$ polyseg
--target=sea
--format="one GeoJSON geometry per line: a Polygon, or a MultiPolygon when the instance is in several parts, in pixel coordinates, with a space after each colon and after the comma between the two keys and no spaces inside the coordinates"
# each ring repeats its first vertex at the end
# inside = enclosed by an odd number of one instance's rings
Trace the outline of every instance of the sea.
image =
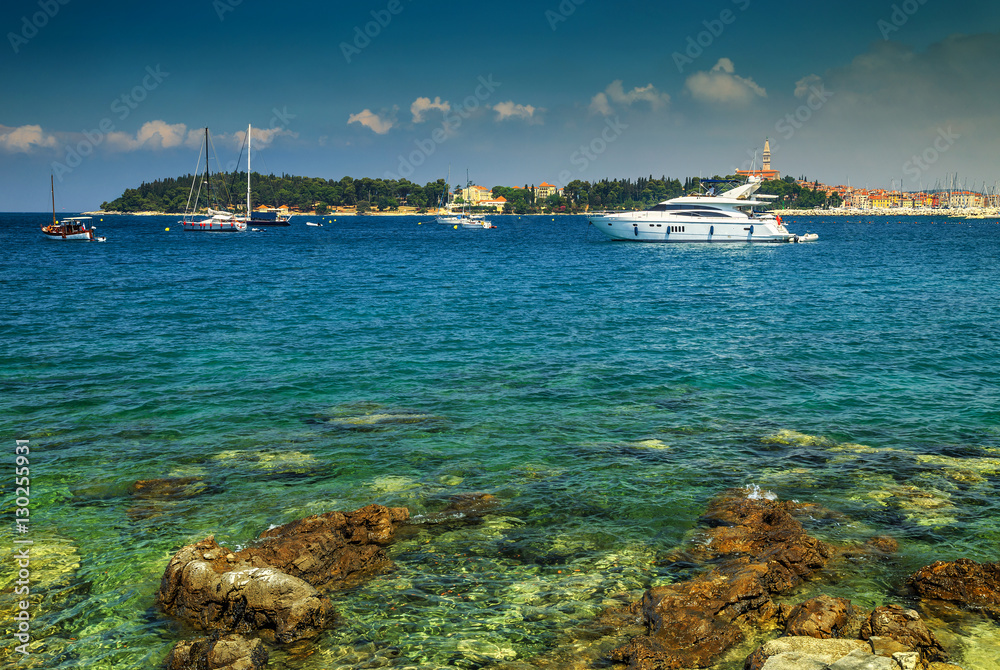
{"type": "MultiPolygon", "coordinates": [[[[331,593],[338,624],[310,642],[271,648],[272,669],[607,667],[606,653],[629,638],[598,626],[601,612],[637,600],[646,588],[689,578],[702,568],[674,560],[701,537],[698,519],[712,498],[729,489],[806,503],[816,512],[802,522],[811,535],[843,547],[888,535],[900,545],[891,556],[864,555],[836,562],[782,601],[792,603],[822,593],[847,597],[859,607],[899,604],[919,609],[954,661],[968,670],[1000,669],[1000,627],[978,614],[925,610],[901,589],[908,575],[937,560],[1000,561],[1000,221],[930,217],[786,217],[792,233],[817,232],[819,241],[802,244],[649,244],[608,241],[581,216],[495,216],[495,230],[455,228],[416,216],[294,217],[292,226],[228,234],[183,232],[175,216],[96,216],[103,243],[45,240],[38,229],[52,214],[0,214],[0,422],[3,444],[0,586],[0,660],[6,668],[158,668],[175,642],[200,635],[160,612],[154,597],[168,561],[181,546],[209,537],[237,550],[271,527],[315,514],[377,504],[407,507],[415,524],[387,550],[396,568],[352,589],[331,593]],[[470,493],[493,496],[483,517],[441,517],[452,502],[470,493]],[[152,494],[137,481],[169,480],[152,494]]],[[[759,641],[750,639],[714,667],[735,670],[759,641]]]]}

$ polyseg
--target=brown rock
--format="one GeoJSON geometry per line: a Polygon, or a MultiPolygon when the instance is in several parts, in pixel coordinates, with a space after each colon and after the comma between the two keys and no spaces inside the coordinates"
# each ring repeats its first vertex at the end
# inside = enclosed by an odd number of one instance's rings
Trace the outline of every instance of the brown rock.
{"type": "Polygon", "coordinates": [[[226,552],[211,537],[198,543],[182,548],[170,561],[161,580],[158,601],[166,612],[187,622],[198,629],[237,632],[259,631],[264,635],[282,643],[315,636],[325,628],[332,618],[332,607],[328,599],[319,595],[315,588],[302,580],[270,567],[256,567],[243,563],[233,570],[216,570],[212,561],[219,562],[217,556],[226,552]]]}
{"type": "Polygon", "coordinates": [[[908,578],[907,584],[920,598],[953,602],[974,609],[981,609],[994,618],[1000,618],[1000,562],[980,564],[967,559],[959,559],[953,562],[936,562],[919,570],[908,578]]]}
{"type": "Polygon", "coordinates": [[[149,519],[169,514],[169,507],[173,501],[188,499],[204,494],[212,492],[213,488],[202,477],[170,477],[165,478],[138,480],[133,483],[129,490],[129,495],[135,500],[126,511],[128,517],[133,520],[149,519]]]}
{"type": "Polygon", "coordinates": [[[614,650],[612,658],[628,664],[631,670],[705,667],[727,649],[744,638],[739,626],[776,619],[779,609],[770,596],[794,587],[828,560],[833,551],[827,545],[806,535],[800,523],[792,517],[793,503],[748,498],[744,489],[725,492],[712,502],[701,521],[710,527],[688,554],[694,559],[715,565],[710,572],[690,581],[650,590],[643,597],[641,612],[649,632],[614,650]]]}
{"type": "Polygon", "coordinates": [[[178,642],[171,651],[166,662],[166,670],[261,670],[266,667],[269,655],[265,645],[258,639],[248,640],[239,634],[230,634],[217,638],[201,638],[197,640],[178,642]]]}
{"type": "Polygon", "coordinates": [[[824,639],[839,638],[849,622],[853,614],[853,608],[851,602],[846,599],[822,595],[806,601],[796,606],[786,618],[785,634],[791,636],[803,636],[824,639]]]}
{"type": "Polygon", "coordinates": [[[916,612],[896,605],[876,607],[869,619],[861,628],[861,639],[869,640],[873,637],[888,637],[912,650],[920,652],[925,661],[946,661],[946,654],[938,641],[927,628],[916,612]]]}
{"type": "Polygon", "coordinates": [[[238,552],[233,552],[217,544],[212,537],[181,549],[171,560],[163,575],[157,599],[165,611],[201,629],[239,632],[260,631],[262,635],[286,642],[314,636],[332,623],[333,611],[329,600],[316,590],[355,584],[364,577],[389,568],[391,564],[382,547],[392,540],[395,524],[409,516],[405,508],[393,509],[372,505],[349,513],[335,512],[306,518],[262,533],[258,542],[238,552]]]}
{"type": "Polygon", "coordinates": [[[898,550],[899,544],[897,540],[891,537],[885,536],[877,536],[866,541],[865,547],[874,552],[885,554],[895,554],[898,550]]]}
{"type": "Polygon", "coordinates": [[[170,477],[165,478],[138,480],[130,486],[129,495],[139,499],[184,499],[196,496],[209,490],[208,484],[202,477],[170,477]]]}
{"type": "Polygon", "coordinates": [[[311,584],[321,590],[346,587],[357,583],[369,576],[389,569],[392,565],[383,548],[392,541],[396,525],[410,517],[407,508],[388,508],[378,505],[370,505],[352,512],[333,512],[307,517],[261,533],[257,542],[237,554],[237,558],[244,557],[276,567],[311,584]]]}

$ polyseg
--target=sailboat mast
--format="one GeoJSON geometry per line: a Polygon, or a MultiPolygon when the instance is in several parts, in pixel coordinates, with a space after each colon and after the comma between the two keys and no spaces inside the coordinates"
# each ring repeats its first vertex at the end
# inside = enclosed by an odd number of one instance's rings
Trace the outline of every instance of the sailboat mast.
{"type": "Polygon", "coordinates": [[[247,222],[250,222],[251,202],[250,177],[250,162],[251,140],[251,125],[248,123],[247,146],[247,195],[246,218],[247,222]]]}
{"type": "Polygon", "coordinates": [[[209,135],[208,126],[205,129],[206,162],[206,175],[207,199],[211,204],[210,174],[209,167],[209,135]]]}
{"type": "Polygon", "coordinates": [[[50,181],[52,201],[53,215],[53,225],[56,225],[56,219],[54,199],[54,176],[50,174],[50,181]]]}

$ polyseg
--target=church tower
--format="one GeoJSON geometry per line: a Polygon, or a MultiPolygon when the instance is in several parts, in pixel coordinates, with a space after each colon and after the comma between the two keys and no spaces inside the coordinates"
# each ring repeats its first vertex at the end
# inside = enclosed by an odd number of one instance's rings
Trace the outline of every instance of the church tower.
{"type": "MultiPolygon", "coordinates": [[[[780,179],[780,172],[771,168],[771,151],[769,141],[766,137],[762,157],[762,167],[758,170],[751,169],[747,170],[737,169],[736,174],[749,177],[751,176],[766,180],[780,179]]],[[[753,157],[756,158],[756,152],[753,157]]]]}

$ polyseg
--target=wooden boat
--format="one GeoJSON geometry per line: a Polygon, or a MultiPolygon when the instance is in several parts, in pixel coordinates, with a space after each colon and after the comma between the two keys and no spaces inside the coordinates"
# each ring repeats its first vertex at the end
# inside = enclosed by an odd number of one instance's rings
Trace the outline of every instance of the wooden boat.
{"type": "Polygon", "coordinates": [[[93,217],[67,217],[60,222],[56,220],[54,197],[54,178],[50,177],[52,196],[52,204],[53,210],[52,223],[41,227],[42,232],[47,239],[62,240],[106,241],[106,237],[96,237],[94,233],[95,226],[88,227],[86,222],[90,221],[93,217]]]}

